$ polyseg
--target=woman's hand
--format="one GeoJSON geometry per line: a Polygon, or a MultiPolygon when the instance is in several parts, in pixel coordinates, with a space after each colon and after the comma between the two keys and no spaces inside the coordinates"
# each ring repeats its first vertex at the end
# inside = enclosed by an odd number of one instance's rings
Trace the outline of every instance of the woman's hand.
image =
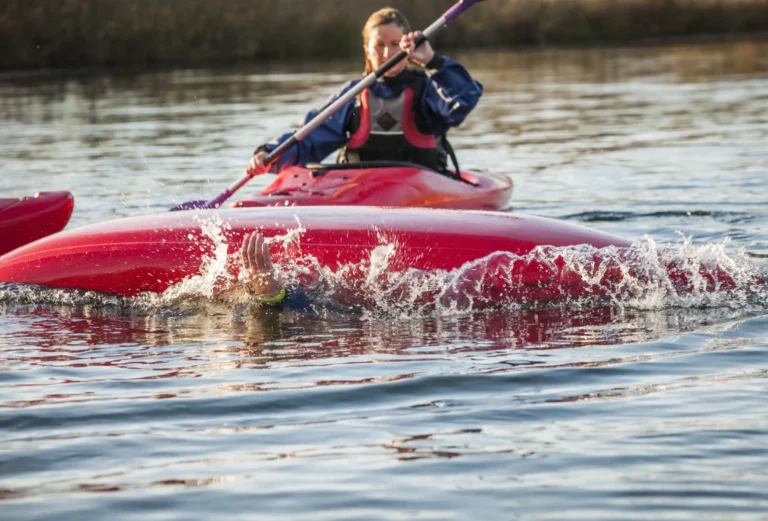
{"type": "Polygon", "coordinates": [[[404,34],[400,42],[400,48],[408,54],[409,59],[419,65],[424,66],[430,62],[434,57],[435,53],[431,46],[430,42],[427,40],[417,48],[415,46],[415,40],[423,33],[420,31],[404,34]]]}
{"type": "Polygon", "coordinates": [[[247,174],[252,177],[258,175],[264,174],[268,167],[264,164],[264,160],[267,154],[266,152],[260,151],[254,155],[246,169],[247,174]]]}
{"type": "Polygon", "coordinates": [[[245,282],[253,293],[259,297],[266,299],[276,296],[283,290],[276,278],[268,246],[262,235],[258,232],[252,232],[245,237],[241,251],[241,260],[245,275],[245,282]]]}

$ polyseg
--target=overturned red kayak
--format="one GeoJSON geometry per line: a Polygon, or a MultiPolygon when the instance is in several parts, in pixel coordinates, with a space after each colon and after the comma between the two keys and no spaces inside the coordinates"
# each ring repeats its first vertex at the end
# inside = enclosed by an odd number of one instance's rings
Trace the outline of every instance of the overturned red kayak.
{"type": "Polygon", "coordinates": [[[512,193],[512,182],[509,177],[484,171],[463,171],[458,179],[410,163],[369,162],[365,163],[334,165],[317,164],[291,167],[283,170],[271,184],[259,194],[236,202],[231,207],[296,206],[353,205],[483,210],[501,210],[507,208],[512,193]]]}
{"type": "MultiPolygon", "coordinates": [[[[206,270],[213,260],[223,258],[227,273],[236,276],[238,270],[237,255],[245,234],[257,229],[273,241],[270,247],[274,260],[299,274],[313,272],[332,274],[347,288],[364,290],[369,284],[399,284],[390,276],[407,273],[418,278],[426,273],[448,273],[461,268],[466,276],[453,290],[464,292],[481,291],[485,303],[503,300],[539,301],[589,293],[595,282],[586,282],[563,267],[562,258],[550,265],[528,254],[541,245],[556,247],[585,244],[593,248],[626,247],[631,243],[620,237],[548,219],[503,213],[413,209],[346,208],[343,213],[332,207],[295,207],[169,213],[115,220],[69,230],[0,257],[0,282],[28,283],[61,288],[77,288],[129,296],[147,292],[159,293],[206,270]]],[[[426,290],[423,296],[442,288],[426,290]]]]}
{"type": "Polygon", "coordinates": [[[427,309],[433,306],[463,310],[502,305],[533,304],[550,301],[651,299],[651,306],[660,297],[675,305],[719,305],[732,299],[731,290],[764,289],[763,276],[750,264],[723,257],[720,264],[689,253],[691,247],[659,249],[654,244],[632,243],[620,237],[553,220],[505,213],[417,209],[387,209],[364,207],[295,207],[169,213],[110,221],[65,231],[28,245],[0,257],[0,283],[34,284],[58,288],[74,288],[130,296],[146,293],[166,293],[172,299],[179,295],[213,296],[217,290],[237,287],[239,249],[246,234],[258,228],[266,237],[280,275],[287,284],[298,283],[336,301],[380,309],[427,309]]]}
{"type": "Polygon", "coordinates": [[[6,253],[31,242],[62,230],[69,221],[74,207],[74,199],[71,193],[63,191],[57,192],[41,192],[32,197],[25,197],[21,199],[0,199],[0,255],[6,253]]]}

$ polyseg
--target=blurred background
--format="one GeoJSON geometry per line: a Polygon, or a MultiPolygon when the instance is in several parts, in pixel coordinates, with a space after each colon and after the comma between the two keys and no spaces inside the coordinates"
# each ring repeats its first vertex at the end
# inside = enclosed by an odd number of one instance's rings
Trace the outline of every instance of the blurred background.
{"type": "MultiPolygon", "coordinates": [[[[361,46],[360,29],[370,13],[386,4],[403,9],[415,28],[425,27],[451,5],[453,0],[409,0],[337,2],[322,0],[72,0],[5,0],[0,3],[0,68],[185,65],[211,65],[255,61],[356,56],[361,46]]],[[[437,38],[444,49],[452,46],[494,48],[532,46],[648,43],[689,38],[719,38],[768,31],[768,3],[763,0],[492,0],[493,5],[471,11],[451,30],[437,38]]]]}

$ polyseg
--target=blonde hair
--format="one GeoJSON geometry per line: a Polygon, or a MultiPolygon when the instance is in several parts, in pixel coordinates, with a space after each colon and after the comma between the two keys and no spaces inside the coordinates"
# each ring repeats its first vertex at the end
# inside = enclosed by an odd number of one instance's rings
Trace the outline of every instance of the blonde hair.
{"type": "MultiPolygon", "coordinates": [[[[411,27],[408,21],[400,10],[390,7],[385,7],[373,13],[368,19],[363,28],[362,33],[364,47],[367,47],[370,37],[370,33],[376,28],[384,25],[395,24],[405,33],[411,32],[411,27]]],[[[365,74],[370,74],[373,70],[372,65],[366,54],[365,74]]]]}

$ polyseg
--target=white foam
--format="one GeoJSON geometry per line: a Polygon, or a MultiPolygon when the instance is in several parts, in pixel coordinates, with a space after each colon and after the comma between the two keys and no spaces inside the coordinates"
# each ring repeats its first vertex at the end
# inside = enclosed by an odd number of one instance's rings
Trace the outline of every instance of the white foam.
{"type": "MultiPolygon", "coordinates": [[[[467,313],[492,306],[510,310],[526,307],[584,307],[609,304],[618,308],[653,310],[669,308],[699,308],[768,309],[768,295],[764,283],[765,275],[748,257],[742,248],[728,253],[728,241],[695,245],[692,237],[682,237],[678,243],[659,246],[650,236],[625,248],[610,247],[599,249],[586,245],[563,247],[541,246],[522,256],[500,251],[450,270],[394,269],[393,262],[399,255],[400,245],[384,232],[377,230],[378,243],[364,261],[339,266],[332,270],[310,255],[275,265],[278,277],[286,284],[301,283],[317,307],[340,307],[370,316],[388,315],[403,316],[467,313]],[[590,290],[575,299],[563,291],[560,298],[545,303],[522,301],[518,291],[520,266],[538,266],[553,274],[553,281],[575,277],[590,290]]],[[[223,300],[238,304],[247,300],[243,292],[236,291],[240,284],[229,268],[240,260],[227,255],[229,224],[214,215],[198,218],[206,251],[212,252],[203,258],[199,274],[188,278],[160,295],[147,294],[132,300],[134,306],[149,309],[183,306],[198,301],[223,300]]],[[[84,300],[94,301],[94,293],[36,289],[31,293],[0,286],[0,301],[52,301],[58,304],[75,304],[84,300]]],[[[284,256],[297,248],[305,229],[297,219],[297,226],[267,240],[274,254],[282,248],[284,256]]],[[[103,297],[105,305],[118,304],[123,301],[103,297]]]]}

